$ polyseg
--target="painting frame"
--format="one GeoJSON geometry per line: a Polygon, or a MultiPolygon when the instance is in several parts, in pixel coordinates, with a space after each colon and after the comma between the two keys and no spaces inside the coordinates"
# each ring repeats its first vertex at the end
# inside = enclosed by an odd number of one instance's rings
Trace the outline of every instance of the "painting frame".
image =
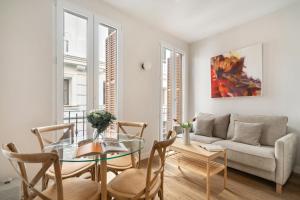
{"type": "Polygon", "coordinates": [[[245,97],[255,97],[262,96],[263,82],[263,43],[256,43],[245,47],[230,51],[226,53],[216,55],[211,57],[210,62],[211,93],[211,98],[222,98],[245,97]]]}

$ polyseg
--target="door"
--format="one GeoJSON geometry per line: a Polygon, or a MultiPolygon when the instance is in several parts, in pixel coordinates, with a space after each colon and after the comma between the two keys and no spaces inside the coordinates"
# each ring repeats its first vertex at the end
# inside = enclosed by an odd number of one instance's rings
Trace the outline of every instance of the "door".
{"type": "Polygon", "coordinates": [[[58,123],[75,123],[75,135],[84,136],[92,131],[91,127],[87,124],[86,116],[90,110],[99,109],[103,109],[117,116],[117,107],[118,103],[117,92],[117,78],[119,49],[118,48],[119,37],[118,28],[87,12],[83,12],[69,5],[61,5],[61,9],[58,8],[58,50],[57,56],[58,60],[57,77],[58,85],[57,104],[58,110],[57,115],[58,123]]]}
{"type": "Polygon", "coordinates": [[[161,95],[160,118],[160,133],[161,137],[173,128],[174,122],[174,118],[180,122],[182,121],[183,107],[182,101],[183,101],[183,80],[182,76],[183,68],[183,52],[179,51],[180,50],[175,49],[169,45],[162,45],[161,50],[161,95]]]}

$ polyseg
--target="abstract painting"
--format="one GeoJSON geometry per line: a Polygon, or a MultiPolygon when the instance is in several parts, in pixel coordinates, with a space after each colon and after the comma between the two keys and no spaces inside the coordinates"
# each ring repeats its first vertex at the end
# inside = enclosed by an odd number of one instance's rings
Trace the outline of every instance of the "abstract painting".
{"type": "Polygon", "coordinates": [[[216,56],[211,58],[211,97],[214,98],[230,97],[247,96],[261,96],[262,78],[262,44],[257,44],[245,48],[216,56]]]}

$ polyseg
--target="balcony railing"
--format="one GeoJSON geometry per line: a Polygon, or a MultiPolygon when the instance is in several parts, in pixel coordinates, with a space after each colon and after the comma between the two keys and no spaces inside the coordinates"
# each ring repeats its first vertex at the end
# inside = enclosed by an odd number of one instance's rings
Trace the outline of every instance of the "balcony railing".
{"type": "MultiPolygon", "coordinates": [[[[83,106],[65,106],[64,109],[64,119],[63,117],[64,123],[74,123],[75,125],[75,134],[77,138],[77,136],[81,136],[85,137],[87,133],[87,121],[86,117],[87,115],[87,111],[83,109],[85,107],[83,106]]],[[[104,105],[100,105],[98,110],[102,110],[106,108],[105,107],[104,105]]]]}
{"type": "Polygon", "coordinates": [[[87,130],[86,121],[86,111],[84,110],[65,110],[64,113],[64,123],[74,123],[75,125],[75,133],[76,137],[79,136],[83,136],[83,138],[86,134],[86,128],[87,130]]]}

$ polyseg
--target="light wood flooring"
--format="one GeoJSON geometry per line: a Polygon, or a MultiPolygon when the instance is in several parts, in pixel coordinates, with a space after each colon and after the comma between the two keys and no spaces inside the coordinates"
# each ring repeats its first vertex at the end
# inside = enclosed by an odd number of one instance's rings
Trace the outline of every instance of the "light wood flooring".
{"type": "MultiPolygon", "coordinates": [[[[211,178],[211,199],[216,200],[300,200],[300,175],[296,174],[292,175],[287,183],[284,187],[283,194],[280,195],[275,192],[275,183],[235,170],[229,168],[228,173],[228,189],[223,190],[223,178],[222,173],[211,178]]],[[[205,179],[198,175],[196,171],[186,171],[182,165],[182,172],[177,167],[177,162],[171,158],[167,158],[165,169],[164,200],[204,200],[206,192],[205,189],[205,179]]],[[[0,185],[0,200],[15,200],[19,199],[19,181],[14,181],[8,185],[0,185]]],[[[142,166],[146,168],[147,160],[144,160],[142,166]]],[[[114,178],[113,173],[109,174],[109,179],[114,178]]],[[[155,200],[159,200],[158,196],[155,200]]]]}
{"type": "MultiPolygon", "coordinates": [[[[300,175],[296,174],[292,175],[286,185],[284,186],[283,193],[280,195],[275,192],[275,183],[229,168],[228,173],[228,186],[226,190],[223,190],[223,175],[219,174],[211,178],[211,199],[226,200],[300,200],[300,175]]],[[[205,179],[198,175],[196,171],[189,171],[184,169],[184,166],[181,167],[181,172],[177,167],[177,161],[171,158],[167,158],[165,169],[164,200],[204,200],[206,196],[205,185],[206,184],[205,179]]],[[[143,166],[146,166],[146,159],[143,164],[143,166]]]]}

